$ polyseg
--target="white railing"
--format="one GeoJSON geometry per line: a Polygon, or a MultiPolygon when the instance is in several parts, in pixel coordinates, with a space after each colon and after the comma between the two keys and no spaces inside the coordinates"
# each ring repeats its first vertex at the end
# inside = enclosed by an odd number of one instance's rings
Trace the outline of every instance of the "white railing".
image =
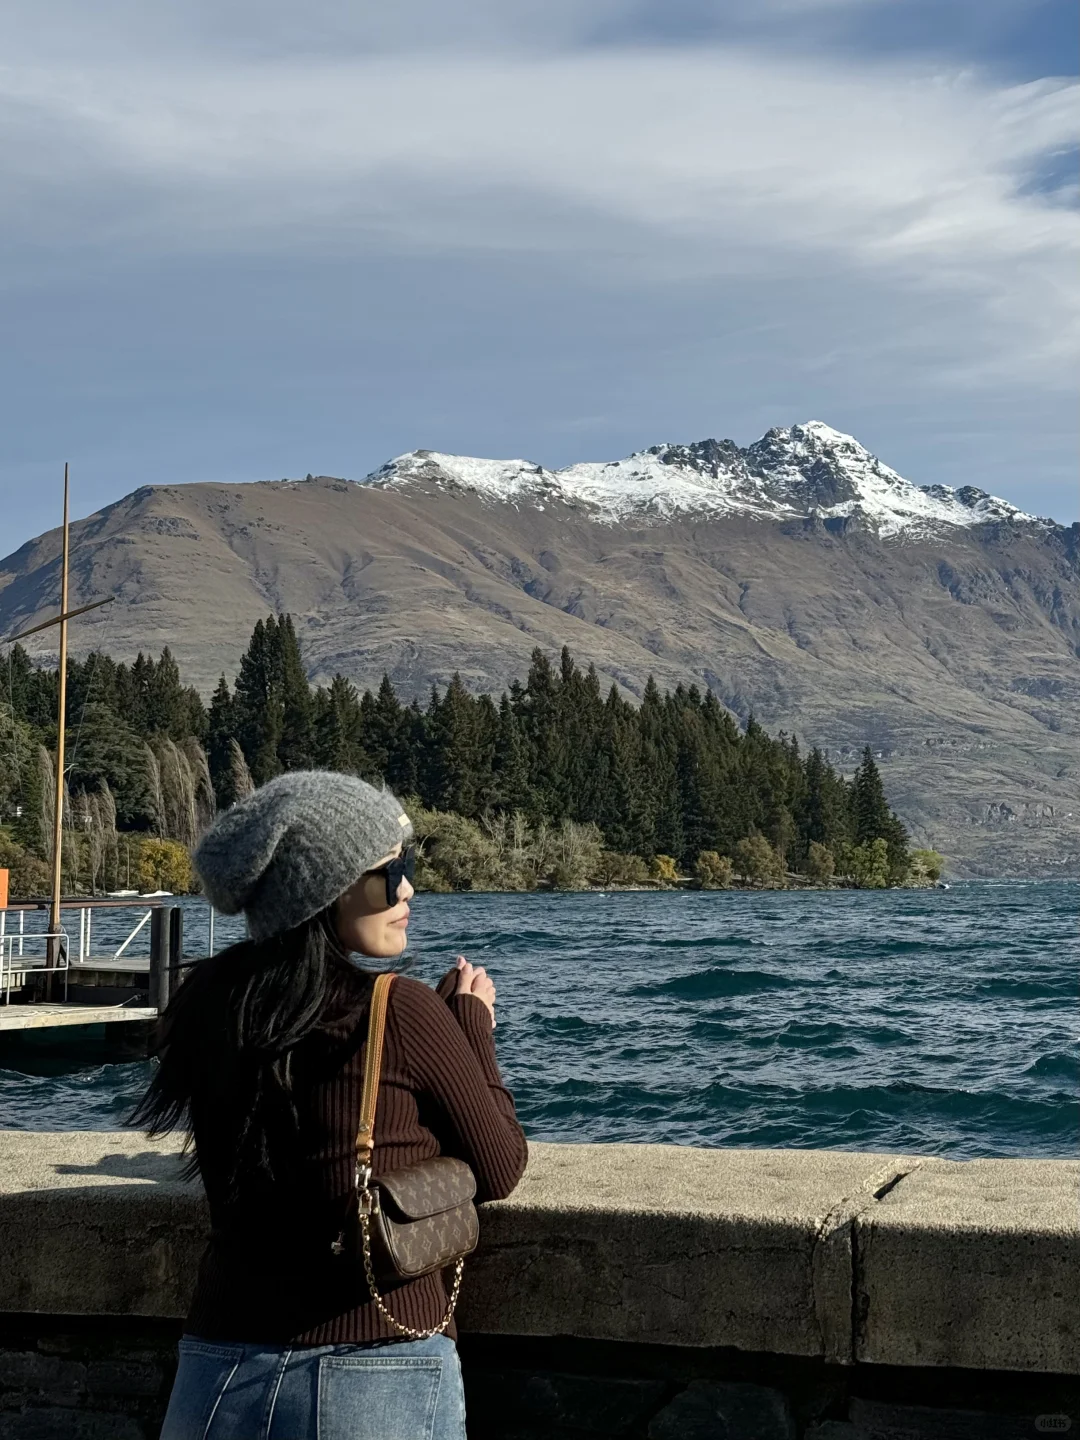
{"type": "Polygon", "coordinates": [[[18,928],[17,935],[8,936],[7,913],[6,909],[0,909],[0,952],[4,950],[5,941],[10,938],[13,942],[17,937],[18,943],[18,955],[22,957],[25,935],[25,911],[21,910],[17,911],[18,917],[18,928]]]}
{"type": "MultiPolygon", "coordinates": [[[[152,915],[152,910],[147,910],[126,938],[113,954],[112,959],[119,959],[130,944],[150,920],[152,915]]],[[[92,912],[81,912],[87,914],[87,957],[90,957],[89,942],[89,916],[92,912]]],[[[80,960],[83,958],[80,952],[80,960]]]]}
{"type": "MultiPolygon", "coordinates": [[[[75,933],[70,911],[78,911],[77,942],[58,969],[94,965],[95,959],[110,969],[127,954],[135,970],[142,970],[148,964],[144,944],[136,948],[137,960],[130,955],[129,949],[150,923],[155,906],[145,904],[149,897],[134,897],[128,902],[115,903],[67,901],[63,903],[64,918],[75,933]],[[96,957],[94,951],[94,911],[103,908],[111,920],[116,910],[127,910],[119,935],[123,935],[130,919],[135,922],[118,945],[118,927],[111,924],[106,928],[107,940],[98,939],[96,957]]],[[[6,1004],[12,988],[21,988],[23,972],[44,968],[45,961],[39,949],[58,936],[31,928],[33,924],[47,922],[44,904],[0,910],[0,991],[6,1004]],[[35,917],[28,926],[27,915],[35,917]]],[[[214,954],[216,915],[212,906],[206,904],[205,952],[196,936],[200,927],[186,937],[188,947],[194,943],[196,953],[214,954]]],[[[62,927],[59,933],[67,952],[68,930],[62,927]]],[[[185,907],[189,922],[193,917],[190,909],[185,907]]],[[[65,975],[65,993],[69,976],[65,975]]]]}
{"type": "Polygon", "coordinates": [[[23,988],[27,972],[38,971],[63,974],[65,999],[67,992],[69,959],[67,931],[26,933],[22,930],[8,934],[3,926],[4,914],[0,911],[0,991],[5,1005],[10,1003],[11,989],[23,988]],[[56,941],[53,965],[49,966],[49,944],[56,941]],[[29,948],[41,942],[45,942],[42,953],[31,953],[29,948]]]}

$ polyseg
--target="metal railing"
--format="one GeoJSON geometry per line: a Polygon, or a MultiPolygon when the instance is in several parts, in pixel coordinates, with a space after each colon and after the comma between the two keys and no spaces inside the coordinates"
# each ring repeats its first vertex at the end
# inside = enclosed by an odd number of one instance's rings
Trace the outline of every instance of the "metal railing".
{"type": "MultiPolygon", "coordinates": [[[[30,972],[63,975],[63,1000],[69,999],[69,984],[107,985],[106,972],[114,972],[121,986],[147,987],[151,1003],[163,1009],[185,966],[195,962],[184,960],[184,908],[171,903],[172,897],[74,897],[62,900],[64,919],[58,932],[32,928],[48,921],[47,901],[16,901],[0,911],[0,1003],[5,1005],[28,996],[30,984],[40,988],[41,980],[28,980],[30,972]],[[96,910],[105,910],[107,923],[95,918],[96,910]],[[71,912],[78,911],[78,927],[74,923],[71,912]],[[50,946],[55,962],[49,965],[50,946]]],[[[216,938],[216,913],[208,903],[204,912],[206,948],[197,945],[199,954],[214,954],[216,938]]],[[[52,996],[54,988],[50,981],[48,993],[52,996]]]]}
{"type": "MultiPolygon", "coordinates": [[[[134,939],[151,919],[153,911],[149,908],[113,954],[112,959],[119,959],[134,939]]],[[[89,941],[90,923],[90,916],[93,912],[85,911],[79,914],[85,913],[87,917],[87,948],[86,952],[88,959],[90,955],[89,941]]],[[[80,960],[82,956],[80,951],[80,960]]]]}
{"type": "Polygon", "coordinates": [[[22,929],[7,934],[3,914],[0,910],[0,994],[5,1005],[10,1003],[12,989],[23,989],[27,973],[34,972],[63,975],[64,995],[66,1000],[69,966],[68,936],[66,931],[50,932],[26,932],[22,929]],[[38,954],[31,949],[41,942],[45,942],[43,952],[38,954]],[[52,942],[56,942],[52,965],[49,953],[52,942]]]}
{"type": "MultiPolygon", "coordinates": [[[[101,897],[65,897],[60,905],[67,918],[66,931],[74,934],[74,923],[69,912],[78,912],[78,944],[71,958],[73,964],[92,962],[94,957],[95,913],[100,910],[109,915],[118,910],[136,911],[140,917],[118,944],[115,928],[102,948],[99,940],[98,959],[114,961],[121,959],[149,923],[154,909],[167,908],[174,902],[172,897],[141,896],[132,898],[101,897]]],[[[6,934],[14,932],[24,940],[41,933],[28,927],[27,916],[42,915],[48,908],[47,901],[11,901],[6,910],[0,908],[0,943],[6,934]]],[[[206,902],[205,917],[206,954],[214,953],[216,942],[216,911],[206,902]]],[[[145,951],[141,958],[145,964],[145,951]]]]}

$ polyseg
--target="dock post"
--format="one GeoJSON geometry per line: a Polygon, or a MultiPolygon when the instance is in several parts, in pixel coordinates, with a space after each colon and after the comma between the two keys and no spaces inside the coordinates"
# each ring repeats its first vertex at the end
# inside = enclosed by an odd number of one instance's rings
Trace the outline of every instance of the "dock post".
{"type": "Polygon", "coordinates": [[[168,913],[162,905],[152,908],[150,923],[150,952],[148,1004],[160,1012],[164,1010],[168,1002],[169,970],[169,948],[170,930],[168,913]]]}
{"type": "Polygon", "coordinates": [[[169,912],[168,959],[166,995],[166,1005],[181,982],[183,975],[181,964],[183,956],[183,931],[184,913],[181,906],[172,906],[169,912]]]}

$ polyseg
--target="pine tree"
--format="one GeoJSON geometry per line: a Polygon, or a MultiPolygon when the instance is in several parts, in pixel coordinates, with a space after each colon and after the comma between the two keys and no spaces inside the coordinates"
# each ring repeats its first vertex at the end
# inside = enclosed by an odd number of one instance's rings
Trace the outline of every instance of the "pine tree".
{"type": "Polygon", "coordinates": [[[680,799],[676,744],[672,728],[675,705],[662,697],[654,677],[649,675],[637,716],[641,742],[640,773],[646,788],[646,802],[652,839],[646,854],[663,854],[678,859],[686,850],[680,799]]]}
{"type": "Polygon", "coordinates": [[[12,816],[20,803],[24,772],[33,767],[37,741],[34,731],[8,704],[0,699],[0,823],[12,816]]]}
{"type": "Polygon", "coordinates": [[[567,753],[564,738],[560,729],[559,680],[547,656],[537,647],[532,653],[526,684],[520,694],[520,713],[523,735],[528,748],[530,768],[530,791],[535,819],[561,820],[568,811],[567,753]]]}
{"type": "Polygon", "coordinates": [[[311,693],[291,615],[285,614],[277,625],[275,658],[281,710],[280,735],[277,748],[277,757],[282,770],[310,768],[313,757],[313,710],[311,693]]]}
{"type": "Polygon", "coordinates": [[[179,669],[171,652],[166,645],[157,663],[148,662],[145,693],[145,734],[160,735],[182,739],[188,706],[180,678],[179,669]]]}
{"type": "Polygon", "coordinates": [[[882,782],[870,746],[865,746],[863,758],[852,783],[851,804],[854,838],[857,845],[871,846],[879,839],[886,843],[886,874],[891,883],[901,883],[906,877],[910,862],[907,832],[894,813],[889,809],[882,782]]]}
{"type": "Polygon", "coordinates": [[[235,684],[235,734],[255,783],[260,785],[280,772],[281,765],[278,753],[282,728],[281,700],[277,671],[277,621],[273,615],[256,623],[235,684]]]}
{"type": "Polygon", "coordinates": [[[799,831],[799,861],[808,856],[810,845],[817,844],[837,854],[852,840],[849,795],[844,783],[828,763],[820,749],[813,748],[804,763],[804,785],[796,818],[799,831]]]}
{"type": "Polygon", "coordinates": [[[413,751],[412,722],[401,705],[388,675],[384,672],[376,695],[366,698],[363,714],[365,747],[378,774],[397,793],[410,794],[416,785],[416,765],[413,751]]]}
{"type": "Polygon", "coordinates": [[[38,676],[41,672],[36,669],[28,653],[21,643],[16,642],[0,664],[0,692],[4,694],[14,713],[32,725],[36,722],[31,713],[38,676]]]}
{"type": "Polygon", "coordinates": [[[563,768],[562,792],[558,798],[558,807],[566,816],[587,823],[595,814],[597,799],[599,744],[603,718],[603,704],[597,672],[592,665],[585,674],[579,670],[565,646],[561,655],[557,696],[559,728],[562,740],[563,768]]]}
{"type": "Polygon", "coordinates": [[[885,836],[889,822],[889,810],[882,782],[869,744],[864,750],[862,761],[854,777],[852,792],[852,810],[855,842],[859,844],[885,836]]]}
{"type": "Polygon", "coordinates": [[[181,718],[180,723],[181,735],[175,738],[193,737],[201,743],[205,743],[208,737],[209,721],[208,713],[201,696],[196,688],[189,686],[183,689],[181,697],[181,718]]]}
{"type": "Polygon", "coordinates": [[[504,692],[500,698],[493,762],[493,809],[509,813],[531,809],[528,756],[527,749],[518,720],[513,711],[509,696],[504,692]]]}
{"type": "Polygon", "coordinates": [[[420,789],[423,758],[426,752],[426,721],[418,700],[414,699],[403,713],[400,743],[400,757],[393,772],[396,777],[394,787],[399,795],[417,795],[420,789]]]}
{"type": "Polygon", "coordinates": [[[114,797],[120,824],[126,827],[142,828],[153,826],[157,814],[152,777],[146,761],[146,744],[130,726],[107,705],[97,702],[89,702],[72,733],[67,758],[68,779],[72,789],[94,792],[102,780],[107,782],[114,797]]]}
{"type": "Polygon", "coordinates": [[[434,808],[472,817],[477,814],[478,742],[476,705],[456,671],[443,697],[434,696],[427,717],[428,760],[426,789],[428,801],[434,808]]]}
{"type": "Polygon", "coordinates": [[[649,795],[642,769],[642,746],[637,714],[632,704],[624,702],[613,683],[605,702],[600,748],[607,781],[601,796],[597,820],[611,849],[620,853],[650,855],[655,853],[652,813],[649,804],[649,795]]]}
{"type": "Polygon", "coordinates": [[[342,675],[336,673],[327,689],[318,691],[313,722],[313,745],[316,762],[321,768],[360,775],[370,772],[370,762],[361,739],[362,730],[361,705],[354,686],[342,675]]]}
{"type": "MultiPolygon", "coordinates": [[[[192,841],[213,814],[284,768],[314,764],[362,775],[452,814],[452,826],[483,819],[474,837],[485,855],[509,844],[514,857],[505,876],[569,875],[566,845],[599,826],[608,848],[605,872],[629,874],[626,857],[658,857],[685,870],[706,855],[712,868],[738,855],[761,870],[766,856],[822,875],[833,855],[840,871],[861,884],[897,883],[909,874],[908,836],[889,804],[869,748],[849,785],[815,749],[804,758],[794,736],[769,737],[751,714],[744,733],[712,692],[682,683],[663,695],[651,676],[637,708],[612,685],[603,700],[595,667],[583,673],[565,647],[556,666],[537,648],[525,684],[514,680],[496,704],[491,695],[472,696],[456,674],[442,696],[433,686],[426,712],[416,698],[403,706],[388,676],[361,697],[344,675],[312,693],[290,615],[270,616],[255,625],[233,692],[222,675],[207,711],[194,691],[184,686],[167,648],[157,663],[140,653],[130,668],[101,653],[71,664],[69,694],[73,712],[69,758],[71,789],[69,881],[96,887],[120,876],[116,825],[192,841]]],[[[7,658],[10,702],[0,712],[0,814],[16,816],[15,836],[37,867],[51,851],[52,775],[47,743],[55,734],[56,673],[35,667],[18,645],[7,658]]]]}
{"type": "Polygon", "coordinates": [[[499,714],[489,694],[483,694],[475,698],[473,712],[474,734],[474,800],[475,812],[478,816],[492,813],[497,804],[496,762],[495,757],[499,731],[499,714]]]}
{"type": "Polygon", "coordinates": [[[231,791],[231,745],[235,737],[235,714],[232,693],[223,673],[212,696],[208,715],[207,756],[212,784],[217,806],[223,809],[228,808],[237,798],[231,791]]]}
{"type": "Polygon", "coordinates": [[[688,865],[703,852],[716,853],[723,833],[722,816],[723,781],[719,758],[709,740],[700,702],[688,697],[688,703],[676,719],[676,755],[675,766],[683,834],[683,852],[679,858],[688,865]]]}
{"type": "Polygon", "coordinates": [[[154,666],[152,658],[145,656],[140,650],[130,669],[129,681],[130,711],[124,718],[140,737],[145,737],[152,732],[150,718],[152,706],[151,695],[154,666]]]}
{"type": "Polygon", "coordinates": [[[30,853],[44,860],[49,858],[52,852],[55,797],[55,773],[53,757],[45,746],[38,744],[23,770],[19,804],[20,814],[13,828],[16,840],[30,853]]]}

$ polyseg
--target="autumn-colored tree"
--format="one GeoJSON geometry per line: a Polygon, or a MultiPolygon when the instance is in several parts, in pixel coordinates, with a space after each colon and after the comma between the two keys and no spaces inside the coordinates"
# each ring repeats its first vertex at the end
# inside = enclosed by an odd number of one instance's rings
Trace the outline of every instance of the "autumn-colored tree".
{"type": "Polygon", "coordinates": [[[734,867],[731,859],[711,850],[706,850],[699,854],[695,863],[694,872],[703,889],[729,889],[733,880],[734,867]]]}

